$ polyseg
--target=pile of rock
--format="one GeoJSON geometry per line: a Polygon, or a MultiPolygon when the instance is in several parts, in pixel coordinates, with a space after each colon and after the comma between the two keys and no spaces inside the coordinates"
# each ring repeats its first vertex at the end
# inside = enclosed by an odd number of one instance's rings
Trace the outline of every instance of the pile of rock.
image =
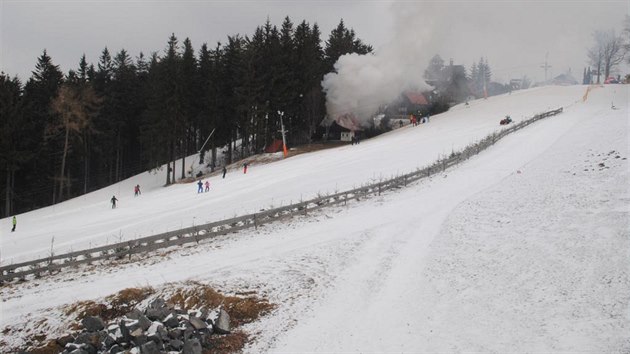
{"type": "Polygon", "coordinates": [[[222,309],[211,311],[204,309],[186,312],[166,304],[163,299],[157,298],[149,304],[144,311],[134,310],[119,319],[112,321],[108,326],[101,318],[92,316],[86,317],[82,320],[83,331],[75,335],[68,335],[57,339],[57,343],[64,348],[63,353],[74,354],[115,353],[129,351],[144,354],[148,354],[168,352],[177,352],[201,354],[203,349],[212,349],[212,335],[230,334],[230,322],[229,315],[222,309]]]}

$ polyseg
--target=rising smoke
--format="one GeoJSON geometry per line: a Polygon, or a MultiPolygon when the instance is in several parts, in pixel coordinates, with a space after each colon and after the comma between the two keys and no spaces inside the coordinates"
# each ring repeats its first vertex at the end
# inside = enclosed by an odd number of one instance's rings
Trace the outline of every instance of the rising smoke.
{"type": "MultiPolygon", "coordinates": [[[[370,125],[372,118],[381,106],[391,103],[402,93],[407,90],[425,90],[430,88],[423,79],[423,73],[429,60],[435,53],[430,48],[435,36],[431,16],[425,16],[415,8],[407,4],[395,3],[391,8],[396,19],[391,41],[374,52],[365,55],[349,54],[341,56],[335,65],[335,71],[324,76],[322,87],[326,94],[326,107],[329,121],[335,120],[341,125],[349,129],[356,130],[370,125]]],[[[424,14],[432,11],[427,4],[424,8],[424,14]]]]}
{"type": "MultiPolygon", "coordinates": [[[[594,1],[535,1],[507,0],[481,1],[400,1],[392,4],[393,29],[389,42],[376,49],[374,53],[363,55],[350,54],[342,56],[335,65],[335,72],[327,74],[321,83],[326,95],[328,117],[351,129],[370,124],[371,119],[381,106],[393,102],[404,90],[425,90],[431,88],[424,82],[423,73],[432,57],[438,53],[447,63],[451,58],[468,68],[482,57],[488,59],[491,66],[493,81],[504,82],[527,75],[535,81],[543,81],[545,72],[541,68],[547,52],[552,66],[550,76],[568,72],[579,73],[587,66],[586,49],[591,45],[593,30],[619,27],[628,9],[627,1],[598,2],[594,1]]],[[[374,26],[381,26],[377,21],[374,26]]]]}

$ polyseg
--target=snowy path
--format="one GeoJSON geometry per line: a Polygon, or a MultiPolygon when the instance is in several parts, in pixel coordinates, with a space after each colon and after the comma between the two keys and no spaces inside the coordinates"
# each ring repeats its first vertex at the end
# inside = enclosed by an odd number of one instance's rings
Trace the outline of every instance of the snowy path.
{"type": "Polygon", "coordinates": [[[431,182],[429,190],[419,189],[387,203],[387,207],[403,211],[394,228],[375,231],[390,242],[372,245],[381,252],[356,252],[354,265],[345,269],[334,284],[328,286],[326,297],[314,304],[309,315],[274,346],[272,352],[414,352],[437,351],[569,351],[578,350],[609,352],[630,349],[628,305],[630,300],[629,256],[628,161],[614,158],[618,155],[628,156],[628,104],[623,112],[588,110],[539,124],[506,139],[486,153],[448,174],[448,178],[431,182]],[[611,168],[600,171],[597,164],[604,158],[611,168]],[[440,200],[438,205],[423,205],[422,200],[440,200]],[[584,171],[584,166],[595,167],[594,171],[584,171]],[[530,143],[531,149],[518,148],[530,143]]]}

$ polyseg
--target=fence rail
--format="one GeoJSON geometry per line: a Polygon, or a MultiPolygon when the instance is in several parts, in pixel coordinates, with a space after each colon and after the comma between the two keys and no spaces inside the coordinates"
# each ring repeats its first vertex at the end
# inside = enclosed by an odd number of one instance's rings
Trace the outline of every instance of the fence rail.
{"type": "Polygon", "coordinates": [[[345,203],[371,195],[378,195],[387,190],[406,186],[410,183],[443,171],[475,155],[489,147],[507,135],[523,128],[541,119],[559,114],[564,110],[561,108],[539,114],[531,118],[512,125],[505,129],[487,136],[480,141],[452,154],[447,158],[438,159],[430,166],[405,174],[350,190],[328,195],[297,203],[256,213],[185,228],[136,239],[83,250],[66,253],[0,267],[0,284],[15,279],[25,280],[31,277],[38,277],[48,274],[53,274],[61,269],[101,260],[129,258],[135,254],[200,241],[254,227],[253,228],[297,215],[305,215],[320,208],[345,203]]]}

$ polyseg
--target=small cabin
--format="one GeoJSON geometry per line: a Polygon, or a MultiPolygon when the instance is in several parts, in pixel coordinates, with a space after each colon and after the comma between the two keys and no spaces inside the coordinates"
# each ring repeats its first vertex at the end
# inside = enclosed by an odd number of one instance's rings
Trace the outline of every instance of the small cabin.
{"type": "Polygon", "coordinates": [[[354,131],[342,131],[340,136],[340,140],[342,141],[349,142],[353,141],[353,139],[355,136],[355,135],[354,131]]]}

